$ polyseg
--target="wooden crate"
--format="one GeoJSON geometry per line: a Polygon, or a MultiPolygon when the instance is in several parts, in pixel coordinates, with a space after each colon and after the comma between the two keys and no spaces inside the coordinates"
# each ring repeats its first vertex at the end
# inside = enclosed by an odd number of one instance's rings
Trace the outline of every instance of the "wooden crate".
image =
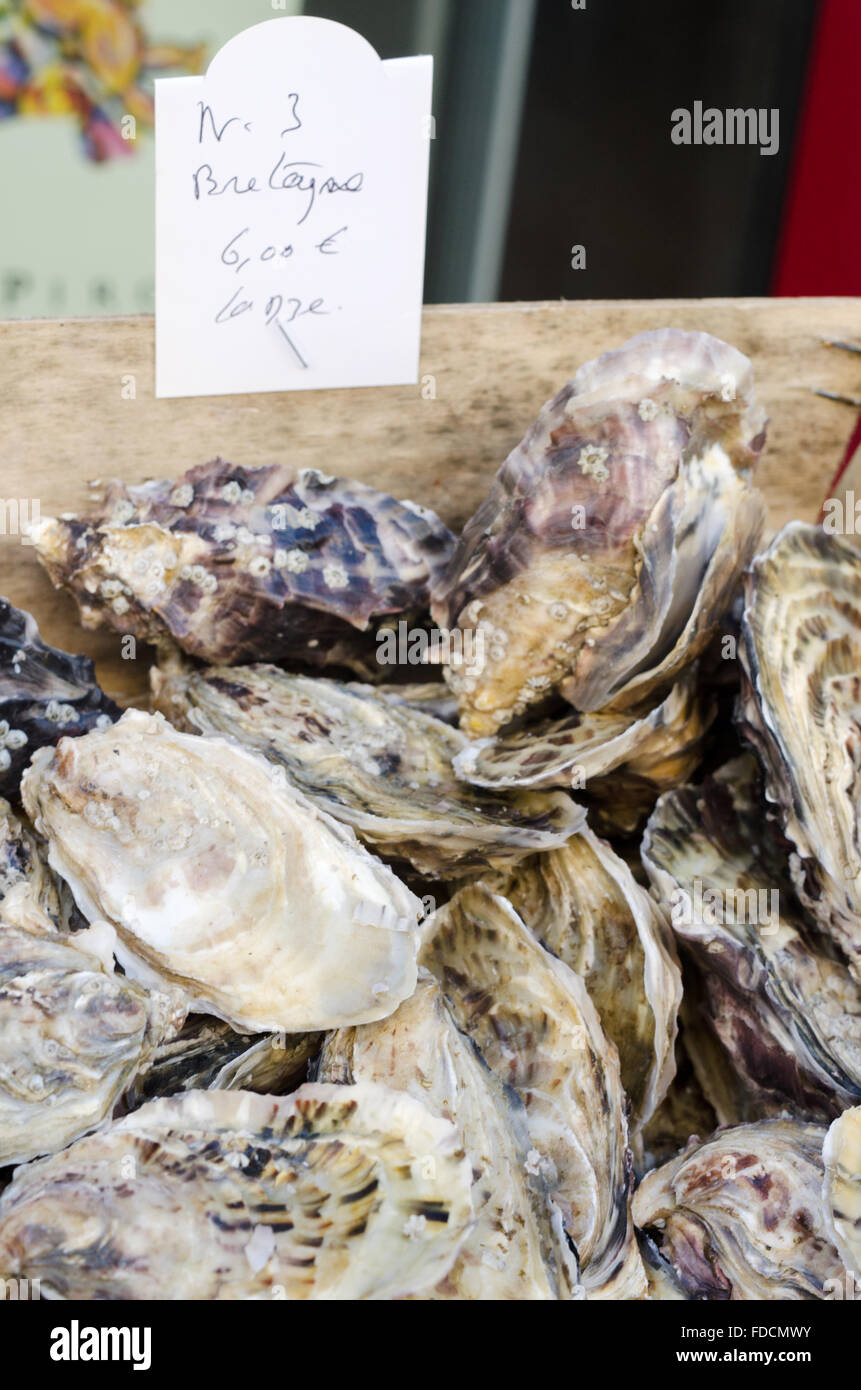
{"type": "MultiPolygon", "coordinates": [[[[861,298],[796,300],[607,301],[429,307],[423,316],[422,386],[159,401],[153,397],[153,319],[140,318],[0,323],[3,429],[2,498],[38,499],[42,516],[87,508],[87,479],[113,475],[129,481],[173,475],[217,455],[246,466],[282,461],[351,476],[433,507],[452,527],[459,527],[484,495],[494,472],[545,402],[582,363],[641,330],[667,325],[707,331],[734,344],[754,361],[758,393],[770,416],[769,442],[759,476],[773,528],[793,517],[814,519],[853,428],[855,415],[848,403],[816,395],[817,388],[850,399],[861,388],[861,358],[827,344],[835,340],[861,343],[861,298]]],[[[137,661],[122,661],[117,634],[83,632],[71,599],[52,590],[31,549],[9,535],[0,539],[0,593],[34,614],[47,641],[94,657],[103,686],[121,698],[137,698],[146,687],[147,649],[139,648],[137,661]]]]}

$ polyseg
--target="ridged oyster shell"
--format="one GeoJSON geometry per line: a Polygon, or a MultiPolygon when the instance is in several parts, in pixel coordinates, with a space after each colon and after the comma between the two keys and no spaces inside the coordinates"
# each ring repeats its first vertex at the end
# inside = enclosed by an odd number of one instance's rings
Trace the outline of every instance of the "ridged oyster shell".
{"type": "Polygon", "coordinates": [[[374,618],[426,607],[430,584],[447,561],[454,543],[450,532],[432,512],[353,481],[280,465],[245,469],[218,459],[190,470],[177,482],[162,480],[129,488],[114,479],[104,485],[104,497],[89,519],[43,519],[34,534],[37,553],[55,585],[68,588],[78,601],[84,627],[107,625],[159,644],[169,635],[184,651],[213,664],[296,658],[315,664],[340,642],[349,648],[351,634],[368,629],[374,618]]]}
{"type": "Polygon", "coordinates": [[[436,981],[422,972],[415,994],[384,1022],[334,1032],[328,1038],[321,1057],[319,1080],[350,1084],[364,1080],[377,1081],[422,1101],[432,1112],[452,1122],[471,1165],[475,1222],[453,1268],[436,1288],[423,1297],[438,1300],[543,1300],[571,1296],[570,1279],[579,1293],[579,1279],[566,1245],[557,1245],[543,1181],[528,1168],[529,1138],[524,1108],[514,1092],[489,1071],[472,1042],[459,1031],[436,981]]]}
{"type": "Polygon", "coordinates": [[[6,920],[4,900],[0,905],[0,1168],[58,1150],[107,1119],[134,1074],[143,1069],[159,1044],[181,1027],[186,1011],[176,992],[147,992],[140,985],[113,972],[113,932],[104,924],[64,936],[32,905],[27,924],[6,920]]]}
{"type": "Polygon", "coordinates": [[[38,752],[22,783],[25,806],[49,846],[49,863],[69,884],[87,919],[105,918],[117,928],[117,957],[127,972],[153,985],[166,980],[183,987],[194,1010],[213,1013],[244,1031],[302,1032],[385,1017],[414,989],[420,901],[346,830],[288,787],[283,772],[230,741],[180,734],[159,716],[130,709],[115,727],[38,752]]]}
{"type": "Polygon", "coordinates": [[[795,522],[787,526],[753,564],[747,578],[740,653],[745,678],[741,706],[745,732],[754,743],[766,767],[768,799],[779,807],[785,834],[794,848],[794,877],[801,900],[845,954],[856,977],[861,981],[861,674],[861,552],[818,528],[795,522]]]}
{"type": "Polygon", "coordinates": [[[291,785],[324,811],[353,829],[368,846],[391,858],[409,860],[420,873],[431,876],[455,877],[561,844],[586,820],[582,809],[564,794],[535,792],[490,793],[465,786],[452,772],[452,758],[465,746],[464,734],[428,714],[378,697],[372,687],[347,686],[327,679],[290,675],[272,666],[261,665],[153,675],[156,706],[172,721],[205,734],[226,734],[282,766],[291,785]]]}
{"type": "Polygon", "coordinates": [[[619,1053],[622,1084],[632,1104],[631,1128],[634,1133],[650,1118],[666,1093],[675,1071],[674,1046],[682,991],[681,976],[669,928],[658,907],[611,848],[586,829],[561,848],[523,861],[509,875],[487,880],[512,906],[539,941],[583,980],[606,1035],[619,1053]]]}
{"type": "Polygon", "coordinates": [[[532,1145],[532,1166],[545,1177],[567,1234],[576,1245],[586,1297],[627,1299],[645,1296],[645,1279],[630,1220],[632,1170],[618,1056],[605,1037],[598,1016],[581,978],[541,946],[506,900],[482,884],[464,887],[424,925],[421,962],[438,977],[459,1026],[474,1039],[490,1069],[516,1090],[526,1107],[532,1145]]]}
{"type": "Polygon", "coordinates": [[[127,1108],[132,1109],[148,1100],[197,1089],[241,1089],[263,1094],[284,1094],[306,1077],[308,1063],[320,1050],[323,1034],[246,1034],[237,1032],[221,1020],[195,1015],[188,1019],[180,1034],[156,1048],[147,1070],[138,1077],[124,1098],[127,1108]]]}
{"type": "Polygon", "coordinates": [[[410,1097],[364,1081],[354,1086],[306,1085],[284,1099],[241,1092],[197,1092],[151,1103],[59,1155],[19,1170],[0,1200],[0,1276],[40,1278],[43,1294],[64,1299],[207,1300],[267,1299],[312,1300],[386,1299],[421,1292],[443,1278],[454,1262],[472,1221],[469,1164],[458,1147],[457,1130],[410,1097]]]}
{"type": "Polygon", "coordinates": [[[861,1105],[845,1112],[830,1126],[823,1149],[825,1172],[823,1195],[826,1205],[829,1233],[846,1266],[856,1277],[856,1283],[861,1277],[861,1105]]]}
{"type": "Polygon", "coordinates": [[[500,470],[489,496],[467,524],[444,577],[434,585],[432,612],[437,623],[485,634],[484,668],[449,669],[448,676],[460,700],[462,726],[473,738],[492,734],[558,687],[579,711],[634,708],[660,687],[668,687],[709,641],[755,548],[763,517],[762,501],[746,480],[764,442],[765,419],[754,402],[751,364],[737,351],[709,335],[669,329],[637,335],[617,350],[586,364],[546,407],[500,470]]]}
{"type": "Polygon", "coordinates": [[[489,788],[567,788],[582,789],[622,765],[644,775],[654,771],[658,790],[675,783],[694,769],[700,758],[702,740],[715,712],[698,698],[695,681],[685,676],[673,688],[667,698],[646,712],[604,711],[583,714],[573,713],[527,726],[522,730],[470,742],[453,758],[456,774],[474,785],[489,788]]]}
{"type": "Polygon", "coordinates": [[[844,1266],[828,1235],[826,1210],[822,1195],[824,1126],[779,1118],[722,1130],[703,1142],[695,1142],[669,1163],[647,1175],[634,1196],[634,1216],[638,1227],[653,1241],[671,1277],[688,1299],[736,1300],[813,1299],[828,1297],[828,1281],[843,1277],[844,1266]]]}
{"type": "Polygon", "coordinates": [[[6,599],[0,599],[0,795],[13,798],[17,793],[20,777],[36,748],[57,743],[63,736],[76,736],[111,724],[121,712],[96,683],[92,662],[87,657],[70,655],[44,644],[32,615],[11,605],[6,599]]]}
{"type": "Polygon", "coordinates": [[[861,1097],[861,992],[845,966],[827,954],[805,923],[787,885],[778,878],[761,833],[764,817],[756,792],[754,760],[749,758],[733,761],[702,788],[683,787],[661,798],[649,822],[641,853],[656,895],[670,918],[677,938],[699,969],[705,1018],[724,1049],[724,1068],[734,1073],[747,1100],[746,1119],[789,1108],[813,1118],[829,1118],[861,1097]]]}

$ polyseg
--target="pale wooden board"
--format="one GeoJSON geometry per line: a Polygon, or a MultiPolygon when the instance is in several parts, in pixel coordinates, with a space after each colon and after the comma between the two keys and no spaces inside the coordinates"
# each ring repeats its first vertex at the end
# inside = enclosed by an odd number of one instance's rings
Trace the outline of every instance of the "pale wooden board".
{"type": "MultiPolygon", "coordinates": [[[[0,375],[3,422],[2,498],[38,498],[42,515],[86,509],[86,480],[111,474],[133,482],[151,476],[173,476],[217,454],[245,466],[282,461],[355,477],[434,508],[457,528],[481,500],[498,465],[526,430],[540,408],[580,364],[641,330],[667,325],[702,329],[733,343],[754,361],[758,392],[771,417],[769,442],[759,476],[774,527],[795,516],[813,520],[844,449],[856,417],[851,407],[815,396],[814,386],[852,397],[861,391],[861,357],[826,346],[825,339],[861,341],[861,298],[795,300],[623,301],[431,307],[425,310],[421,374],[434,379],[435,399],[416,387],[155,401],[153,394],[153,319],[141,318],[0,323],[0,375]],[[136,398],[122,399],[123,377],[134,377],[136,398]]],[[[117,636],[82,631],[72,602],[51,589],[31,550],[9,536],[0,539],[0,593],[33,612],[47,641],[95,656],[102,683],[112,692],[139,692],[145,686],[147,653],[141,648],[137,662],[121,662],[117,636]]]]}

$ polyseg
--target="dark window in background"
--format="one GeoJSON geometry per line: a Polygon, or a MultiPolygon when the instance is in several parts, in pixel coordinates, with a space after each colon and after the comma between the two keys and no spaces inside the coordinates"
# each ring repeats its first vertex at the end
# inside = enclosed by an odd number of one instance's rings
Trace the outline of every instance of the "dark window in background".
{"type": "Polygon", "coordinates": [[[425,300],[431,302],[505,299],[733,296],[769,293],[817,5],[815,0],[588,0],[585,10],[574,10],[569,0],[308,0],[305,10],[349,24],[370,40],[384,58],[431,51],[435,59],[434,109],[438,126],[432,148],[425,300]],[[671,112],[700,100],[707,107],[780,109],[780,151],[771,157],[747,146],[677,146],[670,141],[671,112]],[[571,247],[582,243],[586,251],[586,270],[571,269],[571,247]]]}
{"type": "Polygon", "coordinates": [[[539,0],[500,295],[504,299],[737,296],[768,294],[816,6],[814,0],[721,0],[716,5],[676,0],[589,0],[585,11],[574,11],[566,0],[539,0]],[[673,145],[670,112],[698,101],[715,108],[780,108],[780,152],[768,157],[749,147],[673,145]],[[571,270],[571,246],[586,246],[586,270],[571,270]]]}

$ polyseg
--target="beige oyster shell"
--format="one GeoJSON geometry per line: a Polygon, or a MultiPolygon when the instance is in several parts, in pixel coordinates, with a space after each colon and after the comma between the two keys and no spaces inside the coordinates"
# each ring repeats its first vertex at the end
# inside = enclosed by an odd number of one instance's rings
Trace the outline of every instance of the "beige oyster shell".
{"type": "Polygon", "coordinates": [[[20,884],[0,904],[0,1168],[58,1150],[107,1119],[128,1084],[146,1065],[160,1043],[181,1028],[186,1012],[177,991],[147,993],[140,985],[113,972],[113,931],[103,923],[73,934],[60,934],[30,896],[27,911],[6,912],[7,905],[28,894],[20,884]]]}
{"type": "Polygon", "coordinates": [[[307,1085],[285,1098],[212,1091],[153,1101],[104,1132],[80,1141],[64,1153],[20,1170],[0,1200],[0,1277],[40,1278],[43,1294],[62,1299],[207,1300],[279,1299],[298,1300],[390,1299],[421,1292],[441,1280],[454,1263],[472,1220],[469,1162],[459,1148],[456,1128],[410,1097],[366,1081],[355,1086],[307,1085]]]}
{"type": "Polygon", "coordinates": [[[416,979],[416,935],[421,903],[389,870],[363,848],[353,835],[288,787],[284,773],[231,741],[180,734],[160,716],[131,710],[114,727],[38,752],[23,780],[24,802],[39,831],[48,840],[50,865],[70,884],[78,905],[90,920],[103,917],[117,928],[117,956],[128,973],[152,984],[167,980],[184,988],[195,1011],[214,1013],[242,1031],[310,1032],[384,1017],[412,992],[416,979]]]}
{"type": "Polygon", "coordinates": [[[470,1160],[475,1221],[456,1263],[443,1282],[424,1297],[436,1300],[543,1300],[583,1295],[575,1265],[564,1241],[558,1242],[544,1180],[530,1170],[528,1130],[523,1102],[487,1068],[473,1044],[459,1029],[436,981],[422,971],[415,994],[385,1021],[331,1033],[321,1057],[319,1080],[343,1082],[378,1081],[414,1097],[456,1126],[461,1144],[470,1160]]]}
{"type": "Polygon", "coordinates": [[[823,1196],[826,1204],[828,1231],[847,1267],[854,1275],[857,1281],[861,1281],[861,1105],[844,1112],[830,1127],[823,1149],[825,1172],[823,1196]]]}

